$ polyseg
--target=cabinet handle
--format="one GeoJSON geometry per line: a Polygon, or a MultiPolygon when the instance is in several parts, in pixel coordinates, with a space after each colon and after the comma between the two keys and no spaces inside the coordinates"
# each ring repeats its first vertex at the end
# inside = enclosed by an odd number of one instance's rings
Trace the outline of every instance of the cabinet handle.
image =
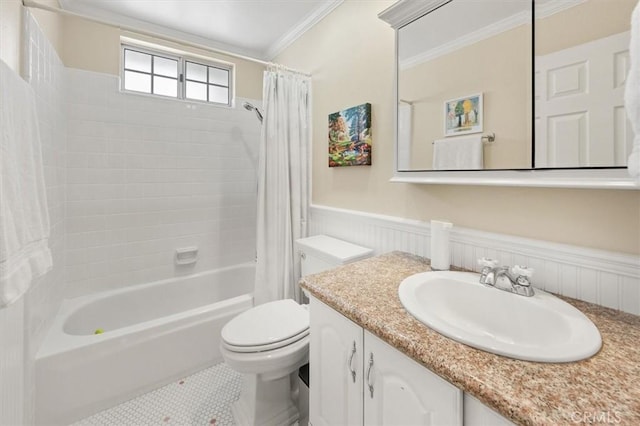
{"type": "Polygon", "coordinates": [[[353,359],[356,352],[356,343],[357,342],[353,341],[352,351],[351,352],[348,363],[348,367],[352,377],[353,383],[357,382],[356,381],[356,372],[354,368],[352,366],[353,359]]]}
{"type": "Polygon", "coordinates": [[[367,383],[370,393],[370,397],[373,399],[374,388],[372,383],[371,382],[370,377],[372,368],[374,363],[373,358],[373,353],[370,353],[370,357],[368,365],[367,376],[367,383]]]}

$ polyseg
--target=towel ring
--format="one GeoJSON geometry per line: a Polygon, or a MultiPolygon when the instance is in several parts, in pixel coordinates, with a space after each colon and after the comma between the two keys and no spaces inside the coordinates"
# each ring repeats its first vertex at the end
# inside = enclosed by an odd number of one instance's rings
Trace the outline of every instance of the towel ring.
{"type": "MultiPolygon", "coordinates": [[[[481,139],[483,143],[490,143],[494,142],[496,138],[495,133],[490,133],[492,134],[484,135],[481,138],[481,139]]],[[[434,143],[435,142],[432,142],[432,146],[434,143]]]]}

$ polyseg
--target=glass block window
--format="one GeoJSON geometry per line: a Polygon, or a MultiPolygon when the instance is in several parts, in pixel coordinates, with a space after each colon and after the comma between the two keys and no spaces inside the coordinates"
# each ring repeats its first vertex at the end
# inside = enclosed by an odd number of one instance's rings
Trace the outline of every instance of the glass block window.
{"type": "Polygon", "coordinates": [[[200,101],[230,106],[232,101],[232,64],[198,61],[184,57],[171,55],[134,46],[122,45],[122,90],[181,99],[200,101]]]}

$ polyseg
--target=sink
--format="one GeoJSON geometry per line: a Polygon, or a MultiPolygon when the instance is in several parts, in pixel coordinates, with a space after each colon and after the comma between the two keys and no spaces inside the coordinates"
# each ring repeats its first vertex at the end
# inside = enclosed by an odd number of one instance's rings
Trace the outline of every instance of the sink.
{"type": "Polygon", "coordinates": [[[440,271],[415,274],[403,280],[398,290],[401,303],[410,314],[429,327],[454,340],[485,351],[516,359],[540,362],[571,362],[588,358],[598,352],[602,343],[600,333],[593,323],[579,310],[549,293],[535,288],[535,296],[527,297],[496,289],[479,283],[480,274],[464,272],[440,271]]]}

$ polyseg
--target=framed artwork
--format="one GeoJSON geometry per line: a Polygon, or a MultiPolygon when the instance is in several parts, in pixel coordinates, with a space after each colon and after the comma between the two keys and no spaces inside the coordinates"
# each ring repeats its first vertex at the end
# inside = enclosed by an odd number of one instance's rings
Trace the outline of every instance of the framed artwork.
{"type": "Polygon", "coordinates": [[[452,136],[483,132],[483,93],[477,94],[445,101],[444,106],[444,136],[452,136]]]}
{"type": "Polygon", "coordinates": [[[355,166],[362,165],[371,165],[371,104],[367,103],[346,109],[328,115],[329,157],[329,167],[355,166]]]}

